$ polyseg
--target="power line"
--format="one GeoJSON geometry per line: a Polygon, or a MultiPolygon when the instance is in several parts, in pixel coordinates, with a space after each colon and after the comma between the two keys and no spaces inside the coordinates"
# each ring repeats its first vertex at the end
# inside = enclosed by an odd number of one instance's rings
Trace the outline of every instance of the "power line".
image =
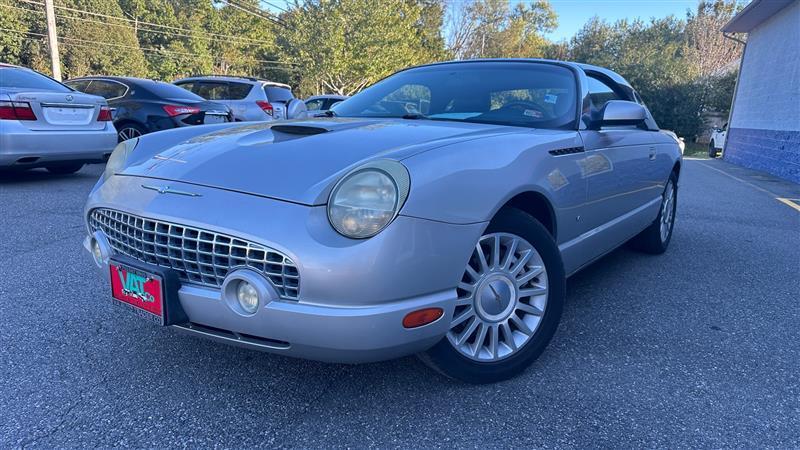
{"type": "Polygon", "coordinates": [[[253,10],[251,6],[236,2],[233,0],[221,0],[223,4],[226,4],[242,11],[250,15],[261,19],[266,20],[286,28],[287,24],[278,19],[264,14],[264,10],[253,10]]]}
{"type": "MultiPolygon", "coordinates": [[[[206,40],[210,42],[215,42],[214,38],[202,36],[195,36],[187,34],[157,30],[133,26],[125,24],[120,24],[112,23],[80,17],[60,14],[56,14],[56,18],[75,20],[89,23],[98,24],[129,29],[135,32],[142,32],[153,33],[170,36],[175,36],[206,40]]],[[[10,5],[0,3],[0,7],[10,8],[23,11],[39,14],[44,14],[44,12],[27,8],[22,8],[10,5]]],[[[239,42],[240,45],[253,46],[260,46],[264,43],[254,44],[243,42],[239,42]]],[[[279,64],[296,65],[297,63],[278,61],[270,61],[279,64]]],[[[229,36],[230,39],[235,39],[235,36],[229,36]]]]}
{"type": "Polygon", "coordinates": [[[289,12],[288,10],[284,8],[269,2],[265,0],[260,0],[258,1],[262,4],[265,4],[272,7],[284,12],[288,13],[289,12]]]}
{"type": "MultiPolygon", "coordinates": [[[[153,23],[121,17],[92,12],[63,6],[54,6],[58,9],[98,17],[110,19],[147,26],[195,34],[199,33],[194,30],[166,25],[153,23]]],[[[263,43],[259,40],[208,32],[203,32],[205,35],[214,36],[225,39],[230,39],[256,43],[263,43]]],[[[16,0],[14,1],[42,6],[44,3],[31,0],[16,0]]]]}
{"type": "MultiPolygon", "coordinates": [[[[180,52],[154,48],[138,47],[127,45],[110,43],[84,39],[63,37],[58,42],[68,46],[75,46],[92,48],[96,48],[97,45],[116,48],[133,49],[137,49],[146,52],[153,52],[163,54],[169,56],[182,56],[199,57],[204,56],[194,53],[180,52]],[[75,41],[73,42],[62,42],[64,41],[75,41]]],[[[42,37],[46,37],[46,34],[8,29],[0,27],[0,31],[3,31],[23,35],[42,37]]],[[[289,68],[278,65],[269,67],[280,62],[253,59],[253,61],[261,63],[270,68],[277,68],[290,71],[299,69],[293,68],[289,68]]],[[[218,60],[223,58],[218,55],[208,55],[218,60]]]]}

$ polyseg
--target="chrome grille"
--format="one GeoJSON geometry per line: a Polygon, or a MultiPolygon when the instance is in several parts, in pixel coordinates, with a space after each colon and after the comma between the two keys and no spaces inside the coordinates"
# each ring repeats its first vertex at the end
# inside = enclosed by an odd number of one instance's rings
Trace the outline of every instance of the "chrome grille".
{"type": "Polygon", "coordinates": [[[144,262],[176,270],[182,281],[213,287],[221,287],[225,277],[234,268],[248,267],[264,274],[283,298],[294,300],[298,299],[299,275],[297,268],[290,259],[276,250],[230,236],[210,231],[138,216],[115,210],[101,208],[90,211],[89,224],[92,231],[100,230],[108,237],[109,243],[117,252],[144,262]]]}

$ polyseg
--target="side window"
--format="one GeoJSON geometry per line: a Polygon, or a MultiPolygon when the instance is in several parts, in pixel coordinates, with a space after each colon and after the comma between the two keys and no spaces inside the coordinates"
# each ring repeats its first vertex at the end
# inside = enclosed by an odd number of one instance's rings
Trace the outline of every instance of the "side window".
{"type": "Polygon", "coordinates": [[[126,86],[116,82],[97,80],[93,80],[85,92],[91,94],[101,96],[108,100],[124,96],[127,90],[126,86]]]}
{"type": "Polygon", "coordinates": [[[197,83],[190,81],[189,82],[175,83],[178,86],[191,92],[195,92],[198,87],[197,83]]]}
{"type": "Polygon", "coordinates": [[[208,100],[228,100],[228,84],[223,82],[200,82],[197,88],[192,90],[194,93],[208,100]]]}
{"type": "Polygon", "coordinates": [[[306,106],[308,111],[314,111],[322,109],[322,107],[323,99],[315,99],[306,102],[306,106]]]}
{"type": "Polygon", "coordinates": [[[228,83],[228,100],[241,100],[246,98],[249,94],[252,88],[252,85],[243,83],[230,82],[232,83],[228,83]]]}
{"type": "Polygon", "coordinates": [[[627,100],[615,92],[613,88],[603,81],[590,75],[589,74],[588,79],[589,97],[594,108],[598,110],[602,108],[605,104],[607,102],[611,100],[627,100]]]}
{"type": "Polygon", "coordinates": [[[87,89],[90,82],[89,80],[78,80],[76,81],[66,81],[64,84],[80,92],[86,92],[86,88],[87,89]]]}

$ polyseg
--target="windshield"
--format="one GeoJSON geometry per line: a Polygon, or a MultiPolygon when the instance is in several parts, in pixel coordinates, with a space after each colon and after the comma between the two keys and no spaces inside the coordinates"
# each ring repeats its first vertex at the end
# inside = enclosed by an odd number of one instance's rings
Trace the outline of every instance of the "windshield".
{"type": "Polygon", "coordinates": [[[542,128],[575,128],[577,102],[575,77],[570,69],[552,64],[524,62],[476,62],[470,63],[446,64],[412,69],[390,76],[358,94],[336,105],[335,111],[337,116],[348,117],[384,117],[460,121],[542,128]]]}
{"type": "Polygon", "coordinates": [[[66,92],[72,92],[71,89],[52,79],[31,70],[9,67],[0,67],[0,87],[7,88],[15,88],[39,90],[45,91],[66,92]]]}

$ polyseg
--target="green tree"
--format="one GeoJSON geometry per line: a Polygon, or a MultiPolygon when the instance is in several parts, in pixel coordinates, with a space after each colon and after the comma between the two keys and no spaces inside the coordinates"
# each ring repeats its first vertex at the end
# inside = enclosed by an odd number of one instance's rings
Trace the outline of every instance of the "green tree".
{"type": "Polygon", "coordinates": [[[349,95],[399,69],[433,60],[436,56],[422,38],[419,28],[422,10],[420,3],[403,0],[386,0],[379,2],[368,0],[308,0],[280,17],[288,25],[277,39],[287,60],[297,62],[302,71],[295,79],[303,94],[327,92],[349,95]]]}
{"type": "Polygon", "coordinates": [[[35,39],[26,33],[33,31],[31,27],[33,20],[33,14],[6,2],[0,2],[0,23],[2,27],[12,31],[6,31],[0,32],[0,61],[13,64],[22,64],[26,58],[26,53],[30,53],[30,47],[29,43],[35,39]]]}
{"type": "Polygon", "coordinates": [[[547,0],[538,0],[527,3],[520,2],[512,8],[507,0],[471,0],[454,4],[450,14],[450,27],[449,46],[451,54],[458,58],[515,57],[542,57],[547,49],[548,43],[544,37],[545,33],[553,30],[557,25],[557,17],[547,0]]]}
{"type": "MultiPolygon", "coordinates": [[[[93,74],[142,76],[147,75],[145,60],[133,28],[118,21],[105,21],[94,16],[86,16],[69,11],[57,10],[57,22],[59,35],[63,77],[68,78],[93,74]]],[[[64,4],[71,8],[117,17],[122,16],[122,11],[117,1],[103,0],[68,0],[64,4]]]]}

